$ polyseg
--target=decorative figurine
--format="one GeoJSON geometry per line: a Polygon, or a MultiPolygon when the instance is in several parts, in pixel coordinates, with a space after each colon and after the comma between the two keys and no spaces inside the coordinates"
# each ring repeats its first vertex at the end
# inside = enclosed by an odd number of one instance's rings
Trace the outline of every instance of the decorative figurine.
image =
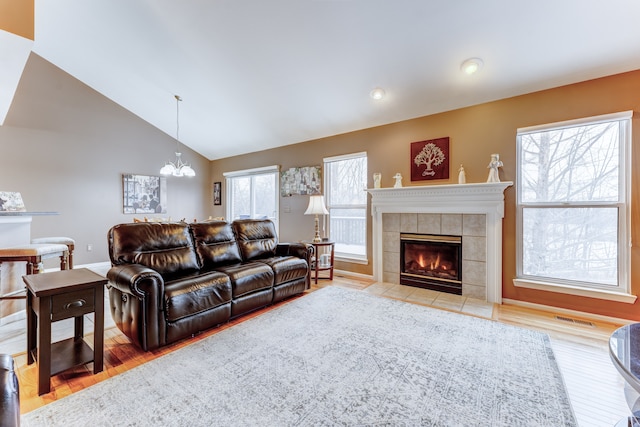
{"type": "Polygon", "coordinates": [[[374,184],[374,188],[381,188],[381,173],[374,173],[373,176],[374,184]]]}
{"type": "Polygon", "coordinates": [[[499,173],[498,167],[499,168],[503,166],[503,162],[499,160],[499,154],[491,154],[491,161],[488,166],[489,170],[490,169],[488,177],[487,182],[500,182],[499,173]]]}
{"type": "Polygon", "coordinates": [[[402,188],[402,176],[400,173],[396,173],[393,178],[395,179],[394,189],[395,188],[402,188]]]}
{"type": "Polygon", "coordinates": [[[458,180],[458,184],[465,184],[466,182],[466,177],[464,168],[462,164],[461,163],[459,170],[458,180]]]}

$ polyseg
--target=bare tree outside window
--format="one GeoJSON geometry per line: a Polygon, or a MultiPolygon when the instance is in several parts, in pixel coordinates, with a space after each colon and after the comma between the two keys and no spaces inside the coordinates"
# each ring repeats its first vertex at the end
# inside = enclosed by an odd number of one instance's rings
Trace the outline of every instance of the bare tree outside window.
{"type": "Polygon", "coordinates": [[[519,219],[522,231],[522,245],[519,263],[519,274],[525,277],[535,277],[551,281],[587,283],[602,287],[618,287],[620,278],[620,229],[621,213],[625,208],[623,165],[627,121],[615,120],[548,129],[519,134],[519,219]]]}
{"type": "Polygon", "coordinates": [[[331,160],[325,159],[325,170],[326,180],[325,199],[329,212],[329,236],[335,243],[335,251],[337,256],[360,258],[366,258],[366,214],[367,194],[365,190],[367,181],[367,160],[365,152],[352,156],[346,156],[331,160]]]}

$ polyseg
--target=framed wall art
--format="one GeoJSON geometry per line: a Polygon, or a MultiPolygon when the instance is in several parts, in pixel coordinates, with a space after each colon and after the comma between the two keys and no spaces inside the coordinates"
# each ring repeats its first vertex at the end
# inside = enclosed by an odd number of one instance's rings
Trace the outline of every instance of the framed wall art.
{"type": "Polygon", "coordinates": [[[214,182],[213,185],[213,197],[214,205],[221,205],[221,182],[214,182]]]}
{"type": "Polygon", "coordinates": [[[129,174],[122,174],[123,192],[123,212],[126,214],[143,214],[166,213],[166,181],[165,177],[129,174]]]}
{"type": "Polygon", "coordinates": [[[411,181],[431,180],[440,179],[449,179],[449,137],[441,138],[411,143],[411,181]]]}
{"type": "Polygon", "coordinates": [[[305,195],[320,194],[321,190],[321,166],[312,166],[310,167],[301,167],[291,168],[287,171],[281,172],[281,197],[288,197],[294,195],[305,195]]]}

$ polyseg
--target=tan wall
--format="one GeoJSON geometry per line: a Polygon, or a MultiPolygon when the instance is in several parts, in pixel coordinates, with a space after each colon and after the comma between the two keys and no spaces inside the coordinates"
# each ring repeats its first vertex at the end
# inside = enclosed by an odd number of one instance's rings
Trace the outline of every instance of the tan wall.
{"type": "MultiPolygon", "coordinates": [[[[392,176],[397,172],[402,173],[404,185],[425,185],[424,181],[410,183],[410,142],[450,136],[450,179],[432,184],[457,183],[457,168],[464,163],[468,182],[485,182],[488,174],[487,167],[491,153],[499,153],[504,163],[501,173],[502,181],[516,181],[516,132],[517,128],[615,112],[640,109],[640,71],[623,74],[497,101],[457,110],[336,136],[211,162],[213,181],[223,181],[222,172],[278,164],[285,170],[291,167],[322,164],[322,157],[364,151],[368,152],[369,187],[373,187],[372,172],[382,172],[382,187],[393,187],[392,176]]],[[[516,228],[515,223],[515,186],[506,190],[503,249],[503,297],[623,318],[640,320],[640,310],[637,304],[626,304],[525,289],[516,289],[512,283],[515,273],[516,228]]],[[[301,196],[280,199],[281,239],[290,241],[308,238],[313,229],[313,220],[303,215],[309,198],[301,196]],[[290,213],[285,212],[286,205],[292,209],[290,213]]],[[[640,235],[640,207],[638,199],[640,155],[635,149],[633,153],[633,172],[632,239],[637,242],[640,235]]],[[[640,251],[634,247],[632,251],[632,293],[640,292],[640,251]]],[[[336,266],[342,269],[371,274],[371,266],[341,263],[336,266]]],[[[640,143],[640,117],[635,117],[632,124],[634,148],[640,143]]],[[[371,225],[368,234],[369,242],[368,255],[371,260],[371,225]]],[[[224,215],[223,206],[216,209],[216,215],[224,215]]]]}
{"type": "Polygon", "coordinates": [[[34,0],[0,0],[0,30],[4,30],[28,39],[34,40],[34,0]]]}
{"type": "MultiPolygon", "coordinates": [[[[122,173],[157,175],[165,162],[175,158],[175,140],[70,76],[35,54],[30,55],[4,126],[0,126],[0,191],[20,191],[29,211],[57,211],[59,215],[33,217],[32,237],[55,236],[68,236],[76,239],[75,265],[108,261],[106,234],[109,228],[118,223],[131,222],[136,215],[122,213],[122,173]],[[87,252],[87,244],[93,244],[93,251],[87,252]]],[[[182,151],[186,160],[190,162],[198,174],[195,178],[167,178],[168,212],[163,217],[198,219],[207,217],[212,203],[208,160],[185,147],[182,151]]],[[[167,97],[173,97],[168,90],[167,97]]]]}

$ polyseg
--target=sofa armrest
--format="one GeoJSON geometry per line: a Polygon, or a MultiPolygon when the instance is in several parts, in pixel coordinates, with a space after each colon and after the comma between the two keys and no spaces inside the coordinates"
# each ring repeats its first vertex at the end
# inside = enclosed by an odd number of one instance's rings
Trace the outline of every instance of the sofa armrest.
{"type": "Polygon", "coordinates": [[[154,270],[145,266],[138,264],[125,264],[112,267],[107,273],[107,277],[109,280],[109,286],[116,288],[122,292],[143,299],[153,294],[163,295],[164,291],[164,281],[161,275],[154,270]]]}
{"type": "Polygon", "coordinates": [[[136,344],[146,351],[156,348],[166,343],[164,313],[164,281],[161,275],[153,269],[137,264],[125,264],[112,267],[106,274],[109,281],[111,315],[118,328],[136,344]]]}
{"type": "Polygon", "coordinates": [[[276,255],[283,256],[295,256],[299,258],[305,259],[309,264],[314,254],[314,247],[311,245],[303,243],[279,243],[276,248],[276,255]]]}

